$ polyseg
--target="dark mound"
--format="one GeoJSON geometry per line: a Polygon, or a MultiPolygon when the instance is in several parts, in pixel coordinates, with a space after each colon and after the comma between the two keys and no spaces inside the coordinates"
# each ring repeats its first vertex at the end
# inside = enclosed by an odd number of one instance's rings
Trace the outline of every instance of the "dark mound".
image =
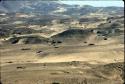
{"type": "Polygon", "coordinates": [[[83,40],[90,36],[93,32],[91,32],[91,28],[89,31],[89,29],[85,30],[81,29],[71,29],[64,31],[58,34],[51,37],[52,40],[57,41],[61,41],[62,42],[68,40],[72,41],[73,40],[80,41],[78,40],[83,40]]]}
{"type": "Polygon", "coordinates": [[[54,37],[58,36],[61,37],[71,37],[75,36],[78,37],[79,36],[84,37],[82,36],[90,33],[90,30],[86,30],[78,29],[69,29],[71,30],[67,30],[61,33],[60,33],[54,37]]]}
{"type": "Polygon", "coordinates": [[[33,44],[46,43],[47,41],[47,39],[43,37],[37,36],[23,36],[19,37],[13,37],[6,41],[12,44],[18,44],[16,43],[23,44],[33,44]]]}
{"type": "Polygon", "coordinates": [[[1,28],[0,29],[0,38],[7,37],[8,37],[15,34],[20,34],[21,35],[26,34],[39,33],[43,32],[43,30],[36,30],[28,28],[17,28],[5,26],[1,28]]]}

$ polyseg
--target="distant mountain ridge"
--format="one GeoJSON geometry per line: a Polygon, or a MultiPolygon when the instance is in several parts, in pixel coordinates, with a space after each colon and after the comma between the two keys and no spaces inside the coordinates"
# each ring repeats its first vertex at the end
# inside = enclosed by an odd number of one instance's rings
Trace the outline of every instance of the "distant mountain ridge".
{"type": "Polygon", "coordinates": [[[123,13],[124,15],[124,8],[122,7],[95,7],[87,5],[83,6],[75,5],[70,5],[61,3],[58,1],[43,1],[37,0],[39,1],[29,0],[31,1],[23,0],[13,0],[15,1],[7,0],[3,0],[5,1],[1,1],[0,4],[0,12],[11,13],[15,13],[19,12],[26,13],[33,13],[48,14],[56,14],[71,15],[85,15],[91,13],[102,12],[106,13],[107,12],[111,14],[114,13],[112,14],[117,13],[123,13]]]}

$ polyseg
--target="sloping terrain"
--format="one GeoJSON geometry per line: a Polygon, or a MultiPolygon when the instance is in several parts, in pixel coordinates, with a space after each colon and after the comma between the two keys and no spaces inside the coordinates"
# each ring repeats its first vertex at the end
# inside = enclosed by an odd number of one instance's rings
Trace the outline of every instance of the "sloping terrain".
{"type": "Polygon", "coordinates": [[[54,1],[37,1],[37,2],[33,0],[29,1],[24,0],[20,1],[16,0],[14,1],[5,0],[0,2],[0,84],[123,84],[124,82],[124,17],[123,13],[124,7],[95,7],[87,5],[82,6],[74,5],[69,5],[54,1]]]}

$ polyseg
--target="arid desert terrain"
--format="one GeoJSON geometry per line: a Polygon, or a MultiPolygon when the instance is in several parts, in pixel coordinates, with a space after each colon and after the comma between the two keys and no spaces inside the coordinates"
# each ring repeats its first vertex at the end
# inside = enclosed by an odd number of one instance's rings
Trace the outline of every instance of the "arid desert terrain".
{"type": "Polygon", "coordinates": [[[31,2],[26,1],[19,3],[15,1],[12,6],[12,2],[7,1],[0,4],[0,55],[0,84],[123,84],[124,82],[124,14],[124,7],[102,7],[100,8],[86,5],[86,6],[81,7],[73,5],[69,5],[53,2],[45,2],[39,1],[39,3],[31,1],[31,2]],[[43,10],[45,6],[47,11],[43,10]],[[19,8],[14,8],[17,6],[19,8]],[[32,10],[36,8],[37,10],[32,10]]]}

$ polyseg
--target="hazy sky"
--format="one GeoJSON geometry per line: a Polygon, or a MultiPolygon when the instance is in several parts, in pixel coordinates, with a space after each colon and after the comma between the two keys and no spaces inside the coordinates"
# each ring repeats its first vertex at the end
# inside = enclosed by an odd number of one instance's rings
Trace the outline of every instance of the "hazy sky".
{"type": "Polygon", "coordinates": [[[98,0],[94,1],[90,0],[91,1],[87,0],[89,1],[60,1],[63,3],[67,4],[71,4],[72,6],[72,4],[85,5],[91,5],[96,7],[100,7],[113,6],[117,6],[124,7],[124,2],[121,0],[111,0],[103,1],[105,0],[100,1],[96,1],[98,0]]]}

